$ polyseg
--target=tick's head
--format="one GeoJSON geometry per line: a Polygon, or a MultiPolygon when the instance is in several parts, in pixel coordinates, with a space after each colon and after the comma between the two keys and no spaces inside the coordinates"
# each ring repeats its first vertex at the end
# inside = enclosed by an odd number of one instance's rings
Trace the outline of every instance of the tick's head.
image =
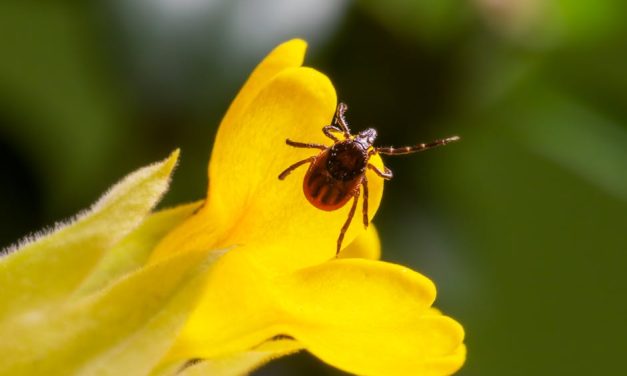
{"type": "Polygon", "coordinates": [[[355,137],[356,141],[360,143],[367,148],[373,145],[375,140],[377,136],[377,132],[374,128],[369,128],[365,130],[360,132],[359,132],[357,136],[355,137]]]}

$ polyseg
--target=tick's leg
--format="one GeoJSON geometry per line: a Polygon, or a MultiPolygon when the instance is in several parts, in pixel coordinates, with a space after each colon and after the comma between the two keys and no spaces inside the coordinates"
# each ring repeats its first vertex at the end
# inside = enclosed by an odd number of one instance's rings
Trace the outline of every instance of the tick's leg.
{"type": "Polygon", "coordinates": [[[291,141],[289,138],[285,140],[285,143],[296,148],[314,149],[327,150],[328,148],[327,146],[320,144],[313,144],[302,142],[291,141]]]}
{"type": "Polygon", "coordinates": [[[285,179],[292,171],[304,164],[310,163],[314,161],[316,157],[314,156],[300,161],[290,166],[277,177],[281,180],[285,179]]]}
{"type": "Polygon", "coordinates": [[[348,106],[344,103],[340,102],[337,107],[336,112],[336,114],[334,120],[334,124],[338,125],[344,134],[345,139],[349,139],[351,135],[350,134],[350,129],[349,129],[347,121],[345,119],[344,115],[348,108],[348,106]]]}
{"type": "Polygon", "coordinates": [[[338,132],[343,133],[343,130],[340,129],[334,125],[328,125],[322,128],[323,132],[327,137],[331,139],[335,142],[339,142],[339,139],[334,135],[330,132],[338,132]]]}
{"type": "Polygon", "coordinates": [[[338,255],[341,249],[342,242],[344,238],[346,232],[352,220],[356,210],[358,200],[360,193],[358,187],[355,191],[354,196],[353,203],[349,212],[348,218],[341,229],[339,237],[337,241],[337,245],[336,256],[338,255]]]}
{"type": "Polygon", "coordinates": [[[366,176],[364,175],[362,180],[363,192],[363,223],[365,228],[367,228],[369,224],[368,213],[368,184],[366,176]]]}
{"type": "Polygon", "coordinates": [[[369,163],[368,163],[367,167],[375,172],[377,175],[386,180],[390,180],[393,176],[393,174],[391,170],[386,167],[384,168],[384,172],[380,171],[377,167],[369,163]]]}
{"type": "Polygon", "coordinates": [[[286,139],[286,144],[292,146],[292,147],[303,148],[314,148],[324,150],[326,150],[328,147],[324,145],[320,144],[310,143],[306,143],[296,142],[289,139],[286,139]]]}
{"type": "Polygon", "coordinates": [[[424,151],[435,147],[442,146],[460,139],[458,136],[454,136],[448,138],[437,140],[430,143],[411,146],[400,147],[396,148],[392,147],[380,147],[373,149],[378,153],[386,155],[397,155],[414,153],[424,151]]]}

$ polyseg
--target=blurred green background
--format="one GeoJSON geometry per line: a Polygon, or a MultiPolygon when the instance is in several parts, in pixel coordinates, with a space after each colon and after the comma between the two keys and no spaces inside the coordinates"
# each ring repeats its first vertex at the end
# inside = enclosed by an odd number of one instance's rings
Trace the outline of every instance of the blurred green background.
{"type": "MultiPolygon", "coordinates": [[[[0,154],[2,160],[0,194],[0,246],[7,245],[22,236],[71,215],[93,202],[108,186],[132,170],[164,157],[177,146],[184,150],[166,205],[202,198],[206,183],[205,172],[213,137],[222,114],[253,67],[274,45],[296,36],[310,41],[307,64],[325,72],[333,80],[341,99],[351,106],[347,117],[355,129],[377,127],[381,145],[397,145],[459,134],[463,142],[418,155],[385,160],[395,172],[375,221],[381,231],[384,259],[405,264],[431,277],[439,288],[438,306],[464,324],[467,332],[468,360],[460,375],[599,375],[620,373],[627,348],[627,27],[627,3],[622,0],[416,0],[364,1],[312,0],[176,0],[81,2],[56,0],[45,2],[4,0],[0,5],[0,154]]],[[[258,371],[256,375],[340,375],[304,353],[272,363],[258,371]]]]}

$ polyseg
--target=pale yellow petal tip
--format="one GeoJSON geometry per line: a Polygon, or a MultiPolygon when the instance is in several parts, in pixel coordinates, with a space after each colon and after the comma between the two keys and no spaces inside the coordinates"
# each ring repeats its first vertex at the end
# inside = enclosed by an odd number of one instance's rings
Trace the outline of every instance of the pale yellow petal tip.
{"type": "Polygon", "coordinates": [[[180,154],[180,148],[176,148],[175,150],[171,152],[168,158],[169,159],[171,158],[178,159],[178,158],[180,154]]]}
{"type": "Polygon", "coordinates": [[[160,174],[163,176],[167,176],[167,180],[166,183],[168,187],[174,171],[178,165],[179,161],[180,149],[178,148],[171,152],[169,156],[159,163],[160,174]]]}
{"type": "Polygon", "coordinates": [[[180,148],[178,148],[173,151],[170,154],[164,161],[164,167],[168,170],[170,171],[174,169],[178,163],[180,154],[180,148]]]}

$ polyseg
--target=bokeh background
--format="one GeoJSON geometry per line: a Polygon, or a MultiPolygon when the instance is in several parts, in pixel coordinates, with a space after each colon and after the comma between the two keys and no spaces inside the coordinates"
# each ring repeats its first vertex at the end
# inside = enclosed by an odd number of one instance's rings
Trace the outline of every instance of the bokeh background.
{"type": "MultiPolygon", "coordinates": [[[[627,350],[627,25],[627,2],[620,0],[390,0],[386,1],[308,0],[115,0],[103,2],[6,0],[0,3],[0,246],[85,208],[124,174],[165,156],[177,146],[184,150],[166,206],[203,197],[206,183],[205,170],[216,127],[231,100],[255,64],[275,45],[293,37],[303,37],[311,43],[306,63],[330,75],[342,100],[350,104],[349,119],[354,128],[377,127],[381,144],[397,145],[459,134],[463,142],[418,155],[386,159],[394,173],[375,221],[380,230],[385,260],[406,264],[432,278],[439,288],[438,306],[464,324],[467,331],[468,361],[460,375],[604,375],[620,373],[627,350]]],[[[341,375],[308,355],[302,354],[271,363],[256,375],[341,375]]]]}

